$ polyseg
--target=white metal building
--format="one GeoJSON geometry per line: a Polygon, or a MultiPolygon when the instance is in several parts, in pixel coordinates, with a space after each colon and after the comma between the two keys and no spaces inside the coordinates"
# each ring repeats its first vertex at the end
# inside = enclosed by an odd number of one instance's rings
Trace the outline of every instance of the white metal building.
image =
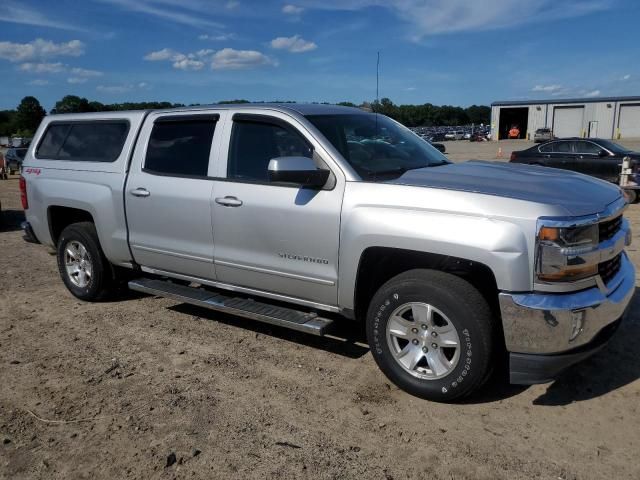
{"type": "Polygon", "coordinates": [[[493,139],[505,139],[512,126],[517,126],[520,131],[520,138],[533,138],[534,132],[540,128],[551,128],[555,137],[594,137],[614,139],[627,138],[640,138],[640,96],[632,97],[615,97],[514,101],[501,101],[492,103],[492,113],[491,126],[493,139]]]}

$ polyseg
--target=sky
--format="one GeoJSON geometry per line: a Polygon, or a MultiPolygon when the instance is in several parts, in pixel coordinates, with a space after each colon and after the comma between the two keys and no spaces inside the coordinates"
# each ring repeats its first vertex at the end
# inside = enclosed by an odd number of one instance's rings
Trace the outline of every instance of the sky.
{"type": "Polygon", "coordinates": [[[301,102],[370,101],[376,99],[376,54],[380,52],[379,95],[398,103],[449,105],[487,104],[497,100],[640,95],[640,2],[633,0],[152,0],[0,0],[0,109],[14,108],[23,96],[34,95],[48,111],[63,95],[74,94],[105,103],[132,101],[164,101],[201,104],[240,98],[255,101],[291,100],[301,102]]]}

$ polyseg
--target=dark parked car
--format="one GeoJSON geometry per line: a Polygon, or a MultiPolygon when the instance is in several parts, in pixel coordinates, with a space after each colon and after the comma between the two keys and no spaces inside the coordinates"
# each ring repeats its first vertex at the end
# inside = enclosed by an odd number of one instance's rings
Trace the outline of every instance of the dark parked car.
{"type": "Polygon", "coordinates": [[[474,142],[481,141],[485,141],[487,140],[486,135],[484,132],[480,131],[475,131],[477,132],[472,133],[469,138],[469,141],[474,142]]]}
{"type": "Polygon", "coordinates": [[[428,142],[435,148],[441,152],[441,153],[445,153],[446,151],[445,145],[441,143],[435,143],[432,141],[428,142]]]}
{"type": "Polygon", "coordinates": [[[11,148],[6,151],[4,156],[7,173],[13,174],[20,171],[21,166],[28,148],[11,148]]]}
{"type": "MultiPolygon", "coordinates": [[[[575,171],[615,183],[619,183],[622,161],[627,156],[631,158],[631,164],[634,174],[631,178],[632,182],[640,182],[640,173],[636,175],[640,162],[640,152],[634,152],[609,140],[589,138],[568,138],[554,140],[535,146],[525,150],[512,152],[510,162],[539,165],[575,171]]],[[[638,185],[634,183],[629,189],[629,197],[635,200],[638,185]]]]}

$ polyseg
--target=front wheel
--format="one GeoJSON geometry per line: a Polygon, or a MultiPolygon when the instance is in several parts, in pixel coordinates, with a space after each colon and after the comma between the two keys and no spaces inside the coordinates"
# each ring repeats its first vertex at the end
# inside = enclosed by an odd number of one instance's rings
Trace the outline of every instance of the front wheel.
{"type": "Polygon", "coordinates": [[[375,361],[386,376],[400,388],[415,396],[434,401],[450,401],[466,396],[480,387],[489,376],[493,351],[494,322],[489,306],[480,293],[468,282],[451,274],[430,270],[412,270],[396,276],[383,285],[374,296],[369,306],[367,318],[367,336],[375,361]]]}

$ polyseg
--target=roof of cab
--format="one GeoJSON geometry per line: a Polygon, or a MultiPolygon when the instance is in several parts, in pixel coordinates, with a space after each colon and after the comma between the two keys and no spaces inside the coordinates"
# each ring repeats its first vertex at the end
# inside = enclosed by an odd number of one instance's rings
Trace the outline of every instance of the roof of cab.
{"type": "Polygon", "coordinates": [[[189,110],[205,110],[209,109],[213,110],[228,109],[238,110],[247,109],[260,109],[269,110],[292,111],[302,115],[325,115],[348,114],[369,113],[359,108],[327,104],[295,103],[240,103],[236,104],[218,104],[202,105],[186,107],[179,107],[174,109],[158,110],[161,111],[169,111],[176,110],[180,111],[189,110]]]}
{"type": "Polygon", "coordinates": [[[289,113],[293,112],[303,116],[312,115],[366,114],[371,113],[356,107],[352,107],[324,104],[296,103],[240,103],[238,104],[215,104],[180,107],[165,109],[112,111],[98,112],[76,113],[53,114],[45,117],[48,121],[58,120],[62,117],[66,119],[72,120],[76,117],[84,119],[98,119],[108,117],[125,117],[129,115],[143,115],[150,112],[161,113],[193,111],[220,110],[242,110],[246,109],[257,110],[275,110],[289,113]]]}

